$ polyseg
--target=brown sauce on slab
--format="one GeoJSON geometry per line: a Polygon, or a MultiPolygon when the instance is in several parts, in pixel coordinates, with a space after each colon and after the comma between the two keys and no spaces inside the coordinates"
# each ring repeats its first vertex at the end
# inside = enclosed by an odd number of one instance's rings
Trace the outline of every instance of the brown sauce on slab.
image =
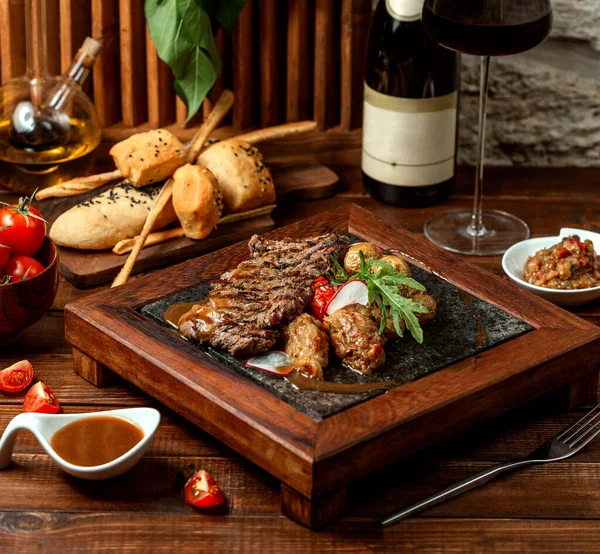
{"type": "Polygon", "coordinates": [[[304,376],[295,371],[286,376],[285,379],[296,388],[302,390],[348,394],[354,394],[376,390],[388,390],[397,386],[396,382],[390,381],[386,381],[366,383],[361,383],[349,384],[313,379],[304,376]]]}
{"type": "Polygon", "coordinates": [[[468,293],[462,289],[456,287],[456,290],[460,298],[465,305],[469,307],[473,306],[473,297],[468,293]]]}
{"type": "Polygon", "coordinates": [[[203,300],[181,304],[173,304],[164,312],[163,317],[164,321],[169,323],[178,328],[181,317],[190,311],[193,307],[197,305],[201,305],[207,302],[207,299],[203,300]]]}
{"type": "Polygon", "coordinates": [[[136,425],[121,417],[109,416],[99,416],[81,419],[68,424],[54,433],[50,442],[51,446],[62,459],[72,464],[86,467],[102,465],[118,458],[130,450],[143,439],[144,435],[141,429],[136,425]]]}
{"type": "Polygon", "coordinates": [[[480,318],[477,325],[477,331],[475,339],[476,339],[476,345],[478,348],[484,346],[488,340],[488,336],[482,321],[480,318]]]}

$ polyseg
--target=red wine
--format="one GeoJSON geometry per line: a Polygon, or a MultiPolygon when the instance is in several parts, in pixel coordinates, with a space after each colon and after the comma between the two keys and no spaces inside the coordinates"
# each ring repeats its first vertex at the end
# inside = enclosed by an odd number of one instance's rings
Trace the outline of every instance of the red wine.
{"type": "Polygon", "coordinates": [[[552,14],[549,1],[535,0],[496,0],[475,0],[451,1],[425,0],[422,17],[424,26],[429,36],[438,43],[453,50],[464,53],[483,56],[499,56],[517,54],[531,49],[543,42],[550,32],[552,24],[552,14]]]}
{"type": "Polygon", "coordinates": [[[455,179],[460,61],[457,54],[433,42],[425,33],[421,19],[423,0],[380,0],[373,17],[368,41],[363,128],[363,146],[362,161],[363,179],[372,196],[386,203],[408,207],[419,207],[444,202],[453,191],[455,179]]]}

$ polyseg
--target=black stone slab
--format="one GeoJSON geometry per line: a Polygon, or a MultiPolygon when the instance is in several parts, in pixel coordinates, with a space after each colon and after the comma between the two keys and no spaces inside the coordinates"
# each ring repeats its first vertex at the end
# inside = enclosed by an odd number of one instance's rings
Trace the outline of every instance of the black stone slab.
{"type": "MultiPolygon", "coordinates": [[[[373,376],[364,376],[342,367],[334,356],[330,356],[332,363],[325,372],[326,380],[348,383],[394,380],[399,385],[422,377],[531,331],[532,327],[521,320],[483,301],[458,291],[453,285],[416,267],[412,267],[413,277],[424,285],[437,302],[438,312],[435,318],[424,326],[424,342],[420,346],[407,332],[401,340],[388,342],[386,346],[386,363],[373,376]]],[[[197,350],[199,359],[206,356],[217,359],[223,367],[223,371],[232,371],[249,379],[315,420],[319,421],[366,400],[384,393],[378,391],[350,395],[296,390],[282,378],[245,366],[245,360],[234,358],[228,354],[209,347],[202,347],[197,350]]],[[[206,297],[210,288],[208,282],[203,282],[192,288],[177,293],[142,307],[141,313],[166,326],[162,316],[170,305],[198,301],[206,297]]]]}

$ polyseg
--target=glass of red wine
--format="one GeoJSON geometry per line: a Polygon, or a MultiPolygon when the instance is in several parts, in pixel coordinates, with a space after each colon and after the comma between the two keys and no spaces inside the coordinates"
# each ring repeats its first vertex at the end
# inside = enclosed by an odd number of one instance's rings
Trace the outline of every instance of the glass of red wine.
{"type": "Polygon", "coordinates": [[[470,255],[500,255],[513,244],[530,236],[528,225],[517,217],[502,211],[492,210],[482,211],[482,195],[485,137],[485,125],[490,57],[517,54],[531,49],[543,42],[550,32],[552,23],[552,8],[549,0],[425,0],[422,17],[425,30],[432,39],[447,48],[464,53],[481,56],[481,68],[477,160],[473,211],[457,210],[447,211],[432,218],[425,224],[425,234],[430,241],[450,251],[470,255]]]}

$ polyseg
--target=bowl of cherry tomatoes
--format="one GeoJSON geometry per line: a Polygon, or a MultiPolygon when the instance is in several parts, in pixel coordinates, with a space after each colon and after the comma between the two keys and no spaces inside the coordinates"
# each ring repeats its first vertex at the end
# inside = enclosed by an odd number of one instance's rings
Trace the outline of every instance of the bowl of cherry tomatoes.
{"type": "Polygon", "coordinates": [[[15,341],[23,331],[44,316],[51,306],[56,295],[58,284],[58,249],[46,235],[46,224],[40,212],[31,205],[31,198],[22,198],[16,205],[0,204],[0,348],[15,341]]]}

